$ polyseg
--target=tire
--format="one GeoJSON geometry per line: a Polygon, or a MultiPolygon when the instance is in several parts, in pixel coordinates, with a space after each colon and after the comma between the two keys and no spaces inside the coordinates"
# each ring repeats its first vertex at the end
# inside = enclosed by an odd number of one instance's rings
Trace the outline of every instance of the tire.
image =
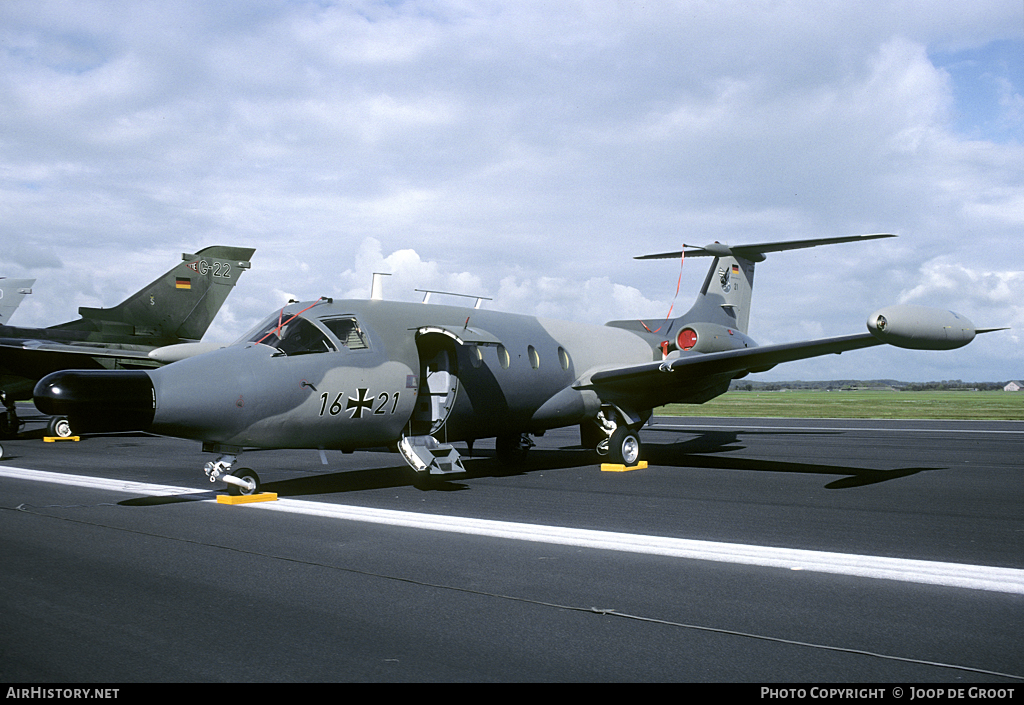
{"type": "Polygon", "coordinates": [[[234,496],[246,496],[258,493],[260,490],[260,480],[258,475],[254,470],[247,468],[241,468],[231,472],[231,475],[246,481],[252,481],[254,485],[253,489],[249,490],[234,484],[227,483],[228,494],[234,496]]]}
{"type": "Polygon", "coordinates": [[[609,444],[608,458],[611,463],[623,465],[629,467],[635,466],[639,460],[641,452],[641,445],[638,435],[628,427],[621,426],[612,434],[609,444]]]}
{"type": "Polygon", "coordinates": [[[0,412],[0,438],[14,438],[17,436],[21,423],[16,414],[9,412],[0,412]]]}
{"type": "Polygon", "coordinates": [[[66,416],[54,416],[49,420],[48,431],[50,436],[62,438],[68,438],[74,435],[70,424],[66,416]]]}
{"type": "Polygon", "coordinates": [[[524,444],[522,434],[511,434],[507,435],[499,436],[495,439],[495,444],[496,454],[499,461],[504,464],[515,465],[521,463],[525,458],[527,454],[529,446],[524,444]]]}

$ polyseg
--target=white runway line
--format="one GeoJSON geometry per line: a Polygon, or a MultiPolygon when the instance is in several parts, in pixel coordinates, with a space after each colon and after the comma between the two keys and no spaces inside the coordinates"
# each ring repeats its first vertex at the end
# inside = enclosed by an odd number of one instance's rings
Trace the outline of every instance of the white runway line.
{"type": "MultiPolygon", "coordinates": [[[[289,499],[225,508],[226,511],[248,508],[292,513],[341,520],[374,523],[445,532],[691,559],[809,571],[1018,594],[1024,594],[1024,570],[996,567],[737,544],[570,528],[491,520],[454,517],[289,499]]],[[[64,474],[1,466],[0,477],[154,496],[205,494],[210,493],[194,489],[64,474]]]]}

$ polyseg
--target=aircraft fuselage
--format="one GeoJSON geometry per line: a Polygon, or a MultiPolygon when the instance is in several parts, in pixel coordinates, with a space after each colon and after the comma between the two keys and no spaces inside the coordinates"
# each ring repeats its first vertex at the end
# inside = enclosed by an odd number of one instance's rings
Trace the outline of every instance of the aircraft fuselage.
{"type": "MultiPolygon", "coordinates": [[[[598,410],[570,403],[535,420],[538,410],[555,395],[571,386],[581,372],[626,361],[648,362],[661,356],[654,343],[636,334],[616,328],[543,319],[507,313],[444,306],[380,301],[342,301],[317,304],[301,315],[329,339],[314,350],[283,351],[278,347],[250,340],[148,372],[153,384],[155,404],[150,431],[237,447],[331,448],[349,450],[392,444],[403,436],[433,433],[447,440],[464,440],[532,431],[579,422],[579,412],[592,415],[598,410]],[[326,324],[352,320],[358,327],[363,342],[349,347],[326,324]]],[[[292,304],[246,337],[253,338],[277,317],[283,322],[309,304],[292,304]]]]}

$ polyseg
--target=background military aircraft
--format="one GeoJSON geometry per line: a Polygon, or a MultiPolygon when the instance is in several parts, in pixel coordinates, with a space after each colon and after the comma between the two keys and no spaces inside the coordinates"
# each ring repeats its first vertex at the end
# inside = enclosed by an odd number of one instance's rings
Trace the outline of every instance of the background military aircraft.
{"type": "MultiPolygon", "coordinates": [[[[118,305],[108,309],[80,307],[80,319],[42,329],[0,326],[0,389],[4,410],[0,415],[0,435],[8,437],[18,432],[20,425],[16,412],[15,401],[31,399],[33,386],[41,378],[57,370],[74,369],[132,369],[157,367],[160,363],[147,355],[153,349],[175,343],[200,340],[243,271],[250,267],[249,260],[255,249],[213,245],[194,254],[183,254],[181,263],[118,305]]],[[[65,419],[53,418],[50,425],[50,434],[66,436],[72,432],[65,419]]]]}
{"type": "MultiPolygon", "coordinates": [[[[642,452],[638,431],[657,406],[670,402],[702,403],[727,391],[732,380],[785,362],[887,343],[913,349],[952,349],[969,343],[977,332],[968,320],[949,311],[897,305],[870,315],[865,333],[760,348],[747,334],[755,264],[771,252],[893,236],[862,236],[731,246],[719,243],[685,250],[685,255],[714,257],[696,302],[688,312],[673,320],[613,321],[602,327],[464,307],[385,301],[373,293],[370,300],[296,302],[270,315],[234,345],[153,370],[108,372],[58,372],[38,382],[34,402],[43,413],[67,415],[81,431],[140,430],[203,441],[203,449],[221,454],[204,468],[211,481],[225,480],[231,493],[250,493],[259,489],[259,475],[249,468],[233,469],[239,453],[246,447],[339,449],[345,451],[386,446],[396,448],[421,478],[465,470],[453,442],[495,437],[498,456],[515,459],[533,445],[529,437],[557,427],[580,425],[581,441],[615,464],[635,465],[642,452]]],[[[680,252],[653,256],[678,257],[680,252]]]]}
{"type": "Polygon", "coordinates": [[[26,295],[31,294],[31,288],[36,279],[10,279],[0,276],[0,325],[5,324],[20,304],[26,295]]]}

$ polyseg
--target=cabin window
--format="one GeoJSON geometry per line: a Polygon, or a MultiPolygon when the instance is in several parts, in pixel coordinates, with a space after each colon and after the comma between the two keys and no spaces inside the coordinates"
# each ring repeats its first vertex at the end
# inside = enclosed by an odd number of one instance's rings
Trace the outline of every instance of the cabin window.
{"type": "Polygon", "coordinates": [[[499,344],[496,349],[498,358],[500,364],[503,369],[508,369],[510,365],[510,356],[507,350],[503,345],[499,344]]]}
{"type": "Polygon", "coordinates": [[[354,317],[346,317],[345,318],[325,319],[320,320],[331,332],[335,334],[343,346],[350,350],[359,350],[368,349],[368,345],[365,334],[361,329],[354,317]]]}
{"type": "Polygon", "coordinates": [[[540,362],[539,353],[531,344],[528,348],[528,355],[530,362],[532,368],[536,370],[540,368],[540,362]]]}
{"type": "Polygon", "coordinates": [[[560,347],[558,349],[558,356],[560,365],[563,370],[568,371],[570,363],[569,356],[567,352],[564,348],[560,347]]]}

